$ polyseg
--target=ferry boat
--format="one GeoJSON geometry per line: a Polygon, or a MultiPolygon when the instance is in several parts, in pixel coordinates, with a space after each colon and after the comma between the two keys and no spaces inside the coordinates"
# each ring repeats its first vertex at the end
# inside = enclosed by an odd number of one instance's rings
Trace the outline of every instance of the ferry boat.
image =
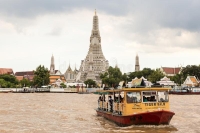
{"type": "Polygon", "coordinates": [[[170,88],[121,88],[123,89],[104,90],[100,90],[96,91],[100,94],[100,96],[98,100],[98,107],[96,110],[98,116],[102,116],[107,119],[114,122],[118,125],[120,126],[141,125],[161,125],[159,124],[167,125],[171,122],[170,121],[175,113],[171,111],[170,112],[169,93],[170,88]]]}

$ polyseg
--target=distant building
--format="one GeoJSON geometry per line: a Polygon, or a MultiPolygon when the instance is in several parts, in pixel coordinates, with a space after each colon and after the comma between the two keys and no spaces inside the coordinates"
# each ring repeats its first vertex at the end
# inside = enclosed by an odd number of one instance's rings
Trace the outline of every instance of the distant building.
{"type": "Polygon", "coordinates": [[[58,81],[63,81],[60,83],[65,83],[66,81],[65,77],[63,76],[65,75],[50,75],[49,80],[50,78],[50,84],[49,82],[50,85],[55,86],[57,85],[58,81]]]}
{"type": "Polygon", "coordinates": [[[194,87],[199,86],[199,80],[194,76],[187,76],[186,80],[184,81],[183,86],[185,86],[194,87]]]}
{"type": "Polygon", "coordinates": [[[69,83],[75,83],[76,81],[76,77],[78,73],[78,71],[75,66],[75,70],[72,70],[70,66],[69,64],[69,66],[65,73],[64,74],[65,78],[68,84],[69,83]]]}
{"type": "Polygon", "coordinates": [[[182,69],[182,67],[161,67],[160,70],[165,76],[175,76],[176,74],[180,74],[180,73],[182,69]]]}
{"type": "Polygon", "coordinates": [[[138,54],[137,56],[136,54],[135,63],[135,72],[140,71],[139,58],[138,54]]]}
{"type": "Polygon", "coordinates": [[[14,73],[12,69],[10,68],[0,68],[0,75],[6,74],[13,75],[14,75],[14,73]]]}
{"type": "Polygon", "coordinates": [[[50,72],[50,78],[49,76],[50,82],[49,84],[55,87],[59,87],[58,84],[61,83],[65,83],[66,81],[65,77],[64,76],[60,71],[61,70],[55,70],[54,56],[52,54],[50,68],[49,74],[50,72]]]}
{"type": "Polygon", "coordinates": [[[54,60],[54,56],[52,55],[51,59],[50,70],[50,74],[55,74],[55,67],[54,60]]]}
{"type": "Polygon", "coordinates": [[[171,81],[169,77],[168,79],[166,76],[161,79],[160,80],[160,81],[155,82],[157,83],[164,86],[171,86],[172,87],[176,85],[177,84],[173,82],[175,81],[171,81]]]}
{"type": "Polygon", "coordinates": [[[34,71],[20,71],[22,72],[17,72],[15,73],[15,77],[16,77],[18,81],[20,81],[24,79],[26,79],[30,81],[33,81],[34,75],[34,71]]]}
{"type": "Polygon", "coordinates": [[[85,59],[86,60],[82,60],[81,63],[80,67],[79,72],[77,75],[76,80],[78,82],[83,82],[88,79],[91,79],[97,82],[97,83],[101,83],[100,74],[106,72],[109,66],[108,59],[107,61],[102,52],[101,39],[99,30],[99,26],[98,15],[97,17],[96,12],[95,10],[95,14],[93,17],[93,27],[90,38],[90,45],[88,53],[85,59]]]}
{"type": "Polygon", "coordinates": [[[142,76],[139,80],[136,76],[133,80],[132,78],[132,81],[127,83],[126,86],[127,87],[133,87],[142,86],[151,87],[152,83],[150,81],[146,81],[148,80],[146,79],[142,76]]]}

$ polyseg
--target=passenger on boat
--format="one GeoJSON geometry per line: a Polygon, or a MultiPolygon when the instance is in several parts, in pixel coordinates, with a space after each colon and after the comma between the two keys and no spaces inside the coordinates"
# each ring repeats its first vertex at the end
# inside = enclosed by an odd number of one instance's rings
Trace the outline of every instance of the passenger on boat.
{"type": "Polygon", "coordinates": [[[143,98],[143,102],[147,102],[147,99],[144,95],[143,98]]]}
{"type": "Polygon", "coordinates": [[[102,100],[103,102],[102,96],[99,96],[98,103],[98,107],[100,110],[100,104],[102,100]]]}
{"type": "Polygon", "coordinates": [[[151,97],[147,97],[147,102],[150,102],[151,101],[151,97]]]}
{"type": "Polygon", "coordinates": [[[160,102],[164,102],[166,101],[162,98],[160,98],[160,102]]]}
{"type": "Polygon", "coordinates": [[[118,102],[118,96],[117,98],[114,94],[114,102],[118,102]]]}
{"type": "Polygon", "coordinates": [[[123,99],[121,95],[120,96],[120,103],[124,102],[123,101],[123,99]]]}
{"type": "Polygon", "coordinates": [[[106,102],[106,98],[104,93],[103,97],[103,101],[106,102]]]}
{"type": "Polygon", "coordinates": [[[156,101],[155,96],[151,96],[151,100],[152,102],[156,101]]]}
{"type": "Polygon", "coordinates": [[[112,112],[113,112],[113,100],[111,96],[109,96],[109,103],[110,107],[109,105],[109,111],[112,112]]]}

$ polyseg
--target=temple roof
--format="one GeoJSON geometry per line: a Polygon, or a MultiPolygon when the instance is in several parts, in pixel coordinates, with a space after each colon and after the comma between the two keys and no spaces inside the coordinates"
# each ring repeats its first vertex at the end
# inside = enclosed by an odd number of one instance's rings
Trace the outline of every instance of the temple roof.
{"type": "Polygon", "coordinates": [[[170,67],[162,67],[163,71],[167,74],[178,74],[180,72],[181,68],[181,67],[176,68],[170,67]]]}
{"type": "Polygon", "coordinates": [[[20,72],[16,72],[15,75],[15,76],[19,76],[30,75],[34,75],[34,71],[24,71],[20,72]]]}
{"type": "Polygon", "coordinates": [[[13,70],[10,68],[0,68],[0,74],[13,74],[13,70]]]}

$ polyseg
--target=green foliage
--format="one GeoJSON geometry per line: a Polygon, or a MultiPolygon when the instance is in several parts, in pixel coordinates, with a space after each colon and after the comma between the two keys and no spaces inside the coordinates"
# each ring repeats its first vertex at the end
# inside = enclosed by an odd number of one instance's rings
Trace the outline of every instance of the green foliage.
{"type": "Polygon", "coordinates": [[[187,76],[194,76],[198,79],[200,79],[200,64],[199,66],[193,65],[187,65],[186,67],[182,69],[180,74],[176,74],[175,76],[171,77],[171,81],[172,80],[176,83],[180,85],[183,83],[187,76]]]}
{"type": "Polygon", "coordinates": [[[183,75],[181,74],[177,74],[174,76],[170,77],[171,80],[180,85],[183,83],[184,79],[183,80],[183,75]]]}
{"type": "Polygon", "coordinates": [[[7,83],[4,79],[0,79],[0,88],[6,88],[7,87],[7,83]]]}
{"type": "Polygon", "coordinates": [[[32,82],[27,79],[22,79],[20,82],[20,86],[23,87],[28,87],[33,85],[33,82],[32,82]]]}
{"type": "Polygon", "coordinates": [[[90,79],[87,80],[83,82],[87,85],[88,85],[89,88],[94,87],[96,87],[96,82],[94,80],[90,79]]]}
{"type": "Polygon", "coordinates": [[[15,88],[18,83],[18,81],[15,76],[6,74],[2,75],[0,75],[0,87],[5,88],[15,88]]]}
{"type": "Polygon", "coordinates": [[[44,85],[48,85],[50,82],[50,78],[49,80],[50,75],[47,67],[46,69],[45,67],[40,65],[40,67],[39,65],[36,69],[36,71],[34,71],[34,76],[35,74],[33,81],[33,85],[38,86],[36,87],[40,87],[44,85]]]}
{"type": "Polygon", "coordinates": [[[110,66],[107,73],[106,71],[105,73],[100,75],[101,80],[102,78],[102,83],[108,85],[110,87],[118,85],[120,81],[123,81],[121,80],[126,79],[125,75],[122,76],[122,74],[119,68],[115,67],[117,68],[114,68],[110,66]]]}
{"type": "Polygon", "coordinates": [[[187,76],[194,76],[199,79],[200,79],[200,64],[199,66],[193,65],[187,65],[186,67],[182,69],[181,73],[183,77],[183,79],[186,79],[187,76]]]}
{"type": "Polygon", "coordinates": [[[139,71],[130,73],[129,77],[128,75],[128,80],[130,81],[136,77],[141,78],[142,76],[147,79],[148,79],[148,77],[155,71],[150,69],[151,68],[145,68],[141,71],[139,71]]]}
{"type": "Polygon", "coordinates": [[[61,83],[60,86],[62,88],[66,88],[66,85],[63,83],[61,83]]]}
{"type": "Polygon", "coordinates": [[[128,80],[128,77],[126,73],[125,72],[122,76],[122,81],[125,81],[125,84],[128,80]]]}
{"type": "Polygon", "coordinates": [[[15,84],[18,84],[18,81],[15,76],[6,74],[2,75],[0,75],[0,79],[4,79],[7,83],[8,82],[15,84]]]}
{"type": "Polygon", "coordinates": [[[163,79],[164,75],[161,71],[157,69],[158,70],[154,71],[151,75],[150,74],[148,78],[152,83],[156,83],[156,81],[159,81],[162,77],[163,79]]]}

